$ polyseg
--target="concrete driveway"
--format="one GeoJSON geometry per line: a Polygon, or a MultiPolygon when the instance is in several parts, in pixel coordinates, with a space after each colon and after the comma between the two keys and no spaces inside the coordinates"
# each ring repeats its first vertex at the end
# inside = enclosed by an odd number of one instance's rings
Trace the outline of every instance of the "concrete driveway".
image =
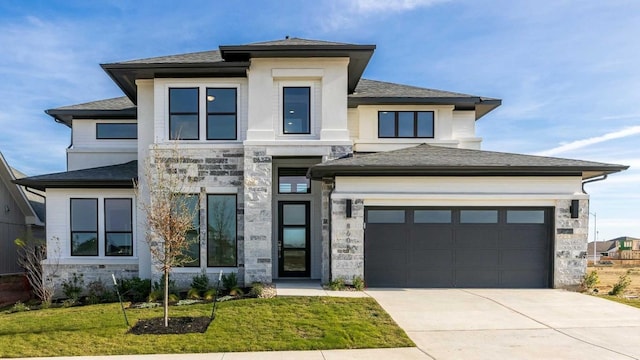
{"type": "Polygon", "coordinates": [[[371,289],[367,291],[394,319],[424,353],[435,359],[640,359],[640,309],[586,295],[561,290],[463,289],[371,289]]]}

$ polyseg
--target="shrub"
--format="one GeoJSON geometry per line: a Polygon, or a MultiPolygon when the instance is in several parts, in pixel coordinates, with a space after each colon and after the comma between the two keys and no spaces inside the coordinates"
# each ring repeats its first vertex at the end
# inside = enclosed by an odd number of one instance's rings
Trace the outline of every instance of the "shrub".
{"type": "Polygon", "coordinates": [[[346,289],[346,285],[344,279],[340,278],[337,278],[329,283],[329,289],[333,291],[341,291],[346,289]]]}
{"type": "Polygon", "coordinates": [[[354,276],[353,279],[353,286],[355,290],[359,291],[363,291],[365,288],[365,283],[363,278],[359,276],[354,276]]]}
{"type": "Polygon", "coordinates": [[[253,282],[251,288],[249,292],[249,296],[252,297],[258,298],[262,296],[264,290],[264,286],[262,283],[258,282],[253,282]]]}
{"type": "Polygon", "coordinates": [[[125,301],[138,302],[144,302],[149,295],[151,291],[151,280],[147,279],[141,279],[138,277],[134,277],[132,278],[123,278],[119,279],[118,284],[118,289],[121,295],[125,301]]]}
{"type": "Polygon", "coordinates": [[[168,302],[174,304],[180,301],[180,299],[177,294],[172,293],[170,294],[169,295],[168,302]]]}
{"type": "Polygon", "coordinates": [[[623,295],[627,287],[631,284],[630,272],[629,269],[626,273],[620,276],[618,282],[614,283],[612,290],[607,294],[614,296],[618,296],[623,295]]]}
{"type": "Polygon", "coordinates": [[[92,304],[104,303],[113,302],[117,301],[117,297],[115,293],[107,288],[105,284],[102,280],[97,280],[90,282],[87,286],[87,303],[92,304]]]}
{"type": "Polygon", "coordinates": [[[591,271],[585,275],[582,281],[581,286],[584,290],[590,290],[596,287],[599,282],[599,277],[597,271],[598,270],[593,270],[591,271]]]}
{"type": "MultiPolygon", "coordinates": [[[[159,282],[154,282],[153,288],[154,292],[156,290],[164,291],[164,282],[165,284],[164,273],[159,282]]],[[[177,285],[176,287],[175,281],[170,278],[169,279],[168,283],[169,285],[169,292],[170,294],[174,294],[178,292],[177,289],[177,285]]]]}
{"type": "Polygon", "coordinates": [[[224,274],[222,277],[222,282],[223,288],[229,291],[233,289],[238,287],[237,276],[235,272],[232,272],[228,274],[224,274]]]}
{"type": "Polygon", "coordinates": [[[195,288],[191,288],[187,293],[187,299],[189,299],[196,300],[201,299],[200,292],[199,290],[195,288]]]}
{"type": "Polygon", "coordinates": [[[155,290],[151,292],[150,292],[147,299],[148,302],[156,302],[163,299],[163,294],[162,290],[155,290]]]}
{"type": "Polygon", "coordinates": [[[11,313],[21,312],[28,311],[31,309],[28,306],[20,301],[18,301],[6,312],[11,313]]]}
{"type": "Polygon", "coordinates": [[[209,301],[213,301],[215,297],[216,293],[216,290],[214,289],[208,289],[203,295],[204,300],[209,301]]]}
{"type": "Polygon", "coordinates": [[[84,283],[83,274],[78,275],[75,273],[73,273],[71,279],[65,280],[62,284],[63,292],[66,297],[72,304],[77,302],[83,290],[84,283]]]}
{"type": "Polygon", "coordinates": [[[198,292],[203,293],[209,288],[209,279],[206,273],[204,271],[202,274],[194,276],[191,283],[191,288],[196,289],[198,292]]]}

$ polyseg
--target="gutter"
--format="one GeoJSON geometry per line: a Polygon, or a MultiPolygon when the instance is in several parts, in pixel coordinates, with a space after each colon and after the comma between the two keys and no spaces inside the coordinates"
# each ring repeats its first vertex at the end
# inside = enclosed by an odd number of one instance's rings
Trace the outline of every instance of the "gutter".
{"type": "Polygon", "coordinates": [[[588,194],[585,190],[584,186],[589,183],[597,182],[605,180],[608,178],[608,174],[605,174],[601,176],[601,177],[589,179],[584,181],[582,181],[582,191],[584,194],[588,194]]]}

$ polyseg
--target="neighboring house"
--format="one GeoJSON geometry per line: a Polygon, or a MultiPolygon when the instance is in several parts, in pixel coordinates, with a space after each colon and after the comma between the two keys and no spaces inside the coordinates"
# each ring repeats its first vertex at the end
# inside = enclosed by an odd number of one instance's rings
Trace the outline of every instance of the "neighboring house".
{"type": "Polygon", "coordinates": [[[49,249],[60,249],[62,273],[82,272],[86,279],[119,276],[159,277],[145,241],[145,218],[136,205],[143,199],[137,199],[131,185],[134,178],[143,179],[143,165],[153,151],[178,147],[188,159],[185,169],[193,176],[187,193],[198,204],[200,245],[190,253],[196,260],[191,266],[175,269],[172,277],[185,285],[198,273],[237,272],[242,283],[293,278],[315,279],[325,282],[343,277],[348,283],[356,276],[363,277],[369,286],[424,287],[569,287],[579,284],[585,273],[589,198],[582,188],[584,182],[626,169],[623,165],[483,151],[475,122],[502,104],[500,99],[409,86],[361,78],[376,46],[288,38],[271,42],[223,46],[216,50],[104,64],[103,68],[126,96],[47,110],[48,115],[72,129],[72,146],[67,150],[68,172],[24,178],[17,183],[46,192],[49,249]],[[220,217],[228,218],[222,236],[209,237],[207,229],[220,217]]]}
{"type": "Polygon", "coordinates": [[[18,250],[14,242],[15,238],[24,237],[28,230],[31,230],[35,236],[40,236],[44,239],[44,224],[36,212],[36,208],[43,209],[43,204],[42,199],[30,201],[21,187],[13,183],[16,178],[13,171],[9,166],[0,152],[0,275],[20,273],[24,271],[18,264],[18,250]]]}
{"type": "Polygon", "coordinates": [[[628,260],[640,260],[640,239],[625,236],[614,239],[618,246],[618,258],[628,260]]]}
{"type": "Polygon", "coordinates": [[[595,255],[595,262],[600,261],[602,257],[613,258],[617,258],[618,246],[618,242],[615,240],[610,240],[608,241],[603,241],[595,242],[595,254],[594,251],[594,242],[589,242],[587,246],[587,259],[591,261],[594,260],[595,255]]]}

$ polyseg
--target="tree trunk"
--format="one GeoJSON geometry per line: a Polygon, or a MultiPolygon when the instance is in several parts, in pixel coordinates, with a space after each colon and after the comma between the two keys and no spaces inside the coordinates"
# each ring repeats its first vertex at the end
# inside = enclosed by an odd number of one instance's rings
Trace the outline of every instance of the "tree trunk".
{"type": "Polygon", "coordinates": [[[168,322],[169,316],[168,317],[169,296],[169,273],[168,269],[165,269],[164,272],[164,322],[164,326],[168,328],[168,322]]]}

